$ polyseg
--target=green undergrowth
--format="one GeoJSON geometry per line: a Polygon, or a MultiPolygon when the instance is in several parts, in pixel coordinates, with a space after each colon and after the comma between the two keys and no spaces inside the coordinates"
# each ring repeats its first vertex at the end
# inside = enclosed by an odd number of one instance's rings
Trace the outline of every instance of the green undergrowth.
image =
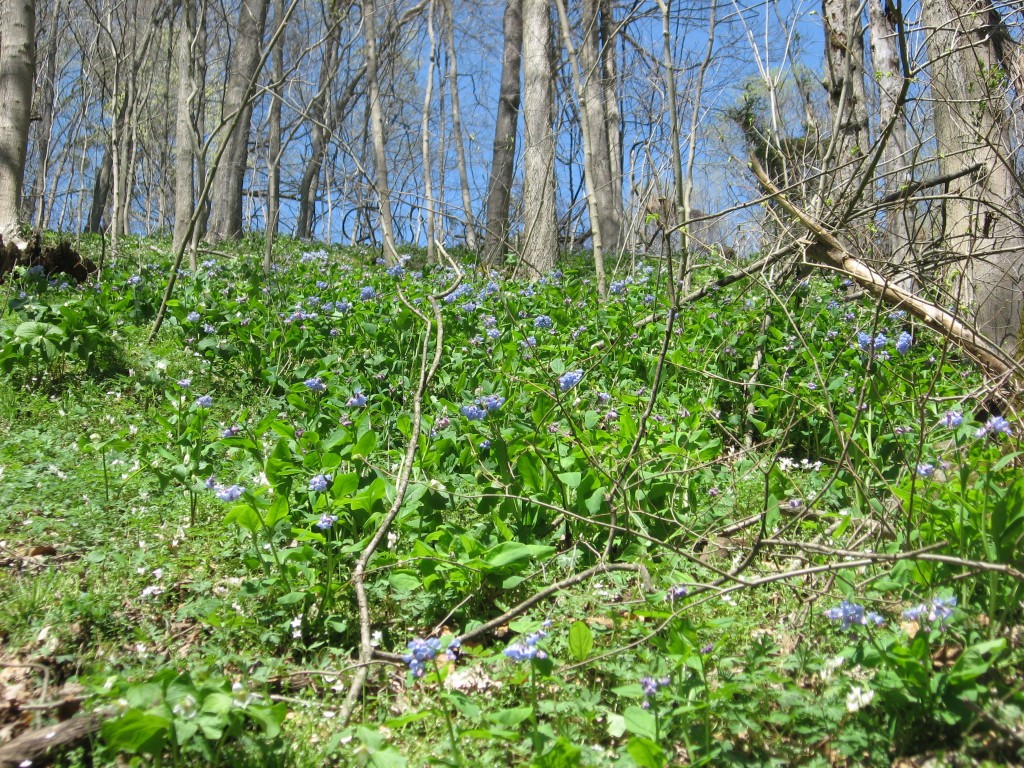
{"type": "MultiPolygon", "coordinates": [[[[258,240],[205,258],[196,272],[182,271],[160,333],[147,343],[169,270],[167,242],[128,240],[97,281],[78,286],[28,271],[0,288],[0,603],[0,661],[46,667],[48,688],[73,685],[86,706],[110,717],[93,742],[62,757],[69,764],[206,765],[525,765],[548,766],[783,765],[1008,764],[1021,759],[1020,641],[1024,488],[1018,454],[1021,426],[956,351],[898,310],[859,299],[839,278],[819,277],[779,287],[745,281],[680,307],[672,319],[664,263],[640,261],[614,275],[608,300],[599,302],[592,274],[577,266],[528,285],[473,266],[430,265],[415,251],[389,270],[365,249],[322,250],[287,239],[275,246],[275,271],[261,275],[258,240]],[[395,514],[367,568],[365,584],[377,652],[348,723],[341,721],[361,642],[352,568],[391,511],[395,514]],[[436,350],[435,305],[443,326],[440,365],[424,393],[409,482],[399,502],[404,457],[414,433],[415,391],[436,350]]],[[[730,268],[695,273],[695,284],[709,284],[730,268]]]]}

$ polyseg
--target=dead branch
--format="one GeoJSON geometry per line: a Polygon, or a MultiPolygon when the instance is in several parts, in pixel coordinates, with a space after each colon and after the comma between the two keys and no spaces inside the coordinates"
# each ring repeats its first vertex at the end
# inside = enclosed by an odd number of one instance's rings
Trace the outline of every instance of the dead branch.
{"type": "Polygon", "coordinates": [[[761,185],[772,196],[779,206],[796,219],[806,228],[810,236],[808,252],[847,274],[873,296],[892,306],[905,309],[931,329],[941,334],[992,375],[1001,379],[1024,381],[1024,371],[1018,363],[951,313],[899,287],[847,251],[835,236],[819,221],[800,208],[775,186],[756,157],[750,156],[750,166],[761,185]]]}
{"type": "Polygon", "coordinates": [[[59,753],[83,743],[99,731],[106,720],[113,716],[113,711],[100,710],[50,726],[34,729],[22,734],[8,743],[0,747],[0,768],[11,768],[24,765],[41,766],[53,762],[59,753]]]}

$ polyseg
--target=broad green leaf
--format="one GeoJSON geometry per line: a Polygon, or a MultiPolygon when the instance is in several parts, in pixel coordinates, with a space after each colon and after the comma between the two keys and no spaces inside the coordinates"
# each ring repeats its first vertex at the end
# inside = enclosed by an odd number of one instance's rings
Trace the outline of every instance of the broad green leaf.
{"type": "Polygon", "coordinates": [[[578,661],[585,661],[589,656],[594,644],[592,631],[588,625],[582,621],[577,621],[570,628],[568,634],[568,646],[571,654],[578,661]]]}
{"type": "Polygon", "coordinates": [[[653,740],[657,738],[656,729],[656,719],[653,713],[638,706],[630,706],[625,711],[623,715],[626,729],[630,732],[637,736],[645,737],[653,740]]]}
{"type": "Polygon", "coordinates": [[[627,751],[640,768],[662,768],[665,764],[665,759],[663,751],[658,744],[647,738],[638,737],[630,740],[627,746],[627,751]]]}

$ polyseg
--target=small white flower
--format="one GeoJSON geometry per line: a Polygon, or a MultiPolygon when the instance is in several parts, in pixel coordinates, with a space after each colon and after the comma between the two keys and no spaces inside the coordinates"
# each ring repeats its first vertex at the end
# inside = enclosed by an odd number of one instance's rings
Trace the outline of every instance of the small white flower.
{"type": "Polygon", "coordinates": [[[847,695],[846,700],[846,708],[850,713],[854,713],[870,704],[874,697],[875,693],[873,689],[863,689],[859,686],[853,686],[847,695]]]}
{"type": "Polygon", "coordinates": [[[824,681],[830,680],[836,671],[843,665],[845,660],[842,656],[835,656],[825,661],[819,674],[820,678],[824,681]]]}

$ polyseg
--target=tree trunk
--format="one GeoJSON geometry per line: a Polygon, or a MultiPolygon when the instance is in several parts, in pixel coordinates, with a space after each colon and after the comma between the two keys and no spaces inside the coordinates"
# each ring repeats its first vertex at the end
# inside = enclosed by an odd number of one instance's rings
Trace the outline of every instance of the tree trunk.
{"type": "Polygon", "coordinates": [[[426,80],[423,105],[421,113],[421,160],[423,175],[423,201],[421,207],[425,212],[426,224],[426,242],[427,260],[432,263],[436,261],[435,249],[436,225],[435,217],[436,205],[434,198],[430,157],[430,148],[429,121],[434,81],[433,75],[437,52],[436,38],[434,28],[434,0],[428,0],[427,9],[428,55],[426,65],[426,80]]]}
{"type": "Polygon", "coordinates": [[[233,114],[240,113],[241,117],[223,139],[226,147],[215,173],[210,224],[207,238],[213,242],[240,238],[242,233],[242,190],[248,162],[248,147],[253,99],[248,97],[253,83],[259,75],[257,69],[260,63],[260,48],[266,22],[269,0],[242,0],[237,36],[232,53],[222,110],[222,121],[229,122],[233,114]]]}
{"type": "Polygon", "coordinates": [[[520,77],[523,31],[522,0],[507,0],[503,23],[504,41],[501,78],[487,200],[487,222],[484,246],[484,261],[492,266],[501,262],[508,247],[509,213],[514,172],[518,120],[520,104],[520,77]]]}
{"type": "Polygon", "coordinates": [[[32,186],[33,225],[37,228],[46,228],[48,213],[47,202],[47,179],[49,170],[54,108],[57,49],[57,38],[60,21],[60,8],[58,4],[55,9],[47,41],[44,62],[37,84],[36,106],[39,117],[35,130],[36,164],[32,186]]]}
{"type": "Polygon", "coordinates": [[[869,146],[869,129],[863,68],[864,58],[864,39],[860,0],[822,0],[822,14],[825,36],[825,85],[832,117],[833,139],[831,146],[831,162],[838,170],[831,180],[833,187],[831,193],[822,197],[831,197],[836,204],[843,196],[843,188],[855,175],[856,166],[864,159],[869,146]]]}
{"type": "Polygon", "coordinates": [[[389,264],[397,263],[398,258],[395,242],[385,147],[384,122],[380,99],[376,31],[376,19],[377,11],[376,0],[366,0],[363,9],[363,34],[364,38],[370,119],[370,132],[372,136],[374,163],[374,190],[378,203],[381,223],[384,257],[389,264]]]}
{"type": "Polygon", "coordinates": [[[444,0],[446,42],[448,62],[448,84],[451,97],[452,128],[456,152],[456,159],[462,197],[466,244],[469,249],[476,253],[478,245],[469,184],[463,137],[459,88],[458,61],[454,36],[454,10],[452,0],[444,0]]]}
{"type": "MultiPolygon", "coordinates": [[[[271,103],[269,119],[267,216],[263,265],[264,274],[270,274],[273,258],[273,244],[278,231],[280,207],[280,170],[282,151],[282,93],[284,86],[284,34],[281,30],[277,37],[272,54],[271,103]]],[[[278,27],[283,24],[284,4],[283,0],[274,0],[274,20],[278,27]]]]}
{"type": "Polygon", "coordinates": [[[1013,170],[1014,156],[1006,98],[1000,76],[1005,74],[1001,48],[1006,32],[996,9],[986,0],[938,0],[924,4],[923,15],[930,47],[932,96],[939,170],[944,174],[960,172],[979,162],[984,169],[951,182],[944,203],[944,241],[951,254],[960,260],[960,302],[971,307],[977,330],[1008,353],[1017,356],[1023,297],[1021,280],[1024,263],[1024,237],[1017,214],[1020,189],[1013,170]]]}
{"type": "Polygon", "coordinates": [[[330,104],[331,82],[336,75],[341,26],[340,20],[333,20],[325,45],[325,55],[319,74],[318,89],[309,106],[311,155],[305,166],[299,186],[300,207],[296,229],[296,237],[308,239],[313,238],[313,224],[319,187],[319,181],[325,152],[333,131],[330,104]]]}
{"type": "MultiPolygon", "coordinates": [[[[879,133],[892,121],[892,128],[882,152],[879,169],[884,195],[902,189],[910,179],[906,119],[901,99],[903,76],[899,53],[899,30],[903,21],[897,17],[900,12],[892,2],[869,2],[872,68],[878,84],[879,104],[879,133]]],[[[907,205],[892,208],[887,212],[886,236],[889,261],[893,266],[912,263],[911,243],[914,226],[914,206],[907,205]]],[[[902,288],[913,292],[915,280],[904,270],[898,279],[902,288]]]]}
{"type": "MultiPolygon", "coordinates": [[[[176,63],[178,78],[175,135],[175,188],[173,246],[175,252],[180,248],[189,234],[189,223],[194,212],[195,196],[195,159],[194,98],[196,93],[195,74],[195,54],[197,14],[192,0],[182,0],[181,21],[177,40],[176,63]]],[[[195,251],[190,254],[190,267],[194,272],[197,268],[195,251]]]]}
{"type": "Polygon", "coordinates": [[[624,160],[621,130],[621,114],[619,104],[619,79],[616,53],[618,40],[612,0],[600,0],[600,56],[603,72],[602,80],[605,129],[608,139],[608,153],[610,160],[610,172],[612,212],[619,230],[616,239],[605,243],[606,248],[620,250],[625,244],[622,230],[625,214],[623,195],[623,172],[624,160]]]}
{"type": "MultiPolygon", "coordinates": [[[[582,71],[583,85],[580,97],[580,112],[585,112],[589,135],[587,143],[591,160],[592,178],[587,180],[592,186],[597,209],[591,212],[591,227],[599,228],[602,248],[617,250],[620,238],[621,224],[614,202],[615,196],[612,179],[613,160],[608,129],[608,115],[605,103],[606,89],[603,82],[603,68],[601,64],[599,34],[599,0],[582,0],[582,39],[579,50],[579,61],[582,71]]],[[[621,211],[621,189],[618,210],[621,211]]]]}
{"type": "Polygon", "coordinates": [[[549,0],[522,0],[523,42],[524,188],[523,199],[525,226],[522,263],[529,279],[537,279],[552,270],[556,264],[557,246],[554,163],[555,145],[553,129],[553,82],[550,49],[552,28],[550,17],[549,0]]]}
{"type": "Polygon", "coordinates": [[[0,235],[6,240],[17,234],[20,221],[20,207],[30,120],[33,83],[35,9],[34,0],[4,0],[0,5],[0,201],[0,235]]]}

